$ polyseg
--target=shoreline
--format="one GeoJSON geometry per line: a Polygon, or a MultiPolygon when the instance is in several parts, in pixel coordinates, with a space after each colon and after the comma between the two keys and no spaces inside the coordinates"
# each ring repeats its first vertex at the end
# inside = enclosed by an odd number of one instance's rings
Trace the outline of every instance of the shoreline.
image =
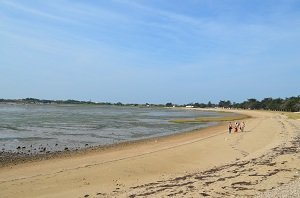
{"type": "MultiPolygon", "coordinates": [[[[178,138],[191,135],[193,133],[201,133],[209,130],[209,131],[214,129],[214,127],[223,126],[226,131],[226,126],[225,122],[229,121],[209,121],[217,123],[215,125],[187,131],[161,136],[128,141],[105,145],[93,146],[85,147],[78,149],[70,149],[59,151],[55,151],[47,153],[39,153],[29,154],[21,152],[14,152],[0,151],[0,168],[3,167],[11,166],[26,163],[48,160],[59,158],[70,158],[76,156],[84,155],[93,152],[102,152],[121,149],[125,147],[138,146],[142,144],[147,144],[158,141],[166,141],[173,138],[178,138]]],[[[238,120],[250,119],[251,117],[244,114],[236,114],[237,121],[238,120]]],[[[186,109],[184,110],[207,111],[213,111],[218,112],[218,110],[210,109],[199,109],[201,108],[196,109],[186,109]]],[[[225,118],[229,117],[224,116],[221,118],[225,118]]],[[[230,117],[231,120],[235,117],[230,117]]]]}
{"type": "Polygon", "coordinates": [[[296,120],[290,120],[280,113],[252,111],[237,111],[253,116],[246,120],[246,131],[227,135],[225,124],[203,130],[198,133],[179,134],[173,137],[163,137],[157,141],[153,140],[146,143],[138,143],[103,151],[88,152],[83,155],[59,158],[15,165],[16,166],[0,168],[0,187],[3,197],[120,197],[199,197],[203,196],[220,197],[252,197],[283,185],[295,180],[299,180],[300,165],[300,122],[296,120]]]}

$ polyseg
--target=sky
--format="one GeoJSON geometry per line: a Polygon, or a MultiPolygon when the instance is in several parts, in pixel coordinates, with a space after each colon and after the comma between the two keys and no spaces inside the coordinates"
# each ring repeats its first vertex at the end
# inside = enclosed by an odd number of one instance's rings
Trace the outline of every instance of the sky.
{"type": "Polygon", "coordinates": [[[0,97],[13,99],[30,97],[42,99],[68,99],[131,103],[164,103],[169,102],[181,104],[210,101],[216,103],[220,100],[228,100],[239,102],[252,98],[261,99],[268,97],[281,98],[300,95],[300,0],[205,0],[111,0],[103,1],[91,0],[87,1],[79,0],[0,0],[0,97]]]}

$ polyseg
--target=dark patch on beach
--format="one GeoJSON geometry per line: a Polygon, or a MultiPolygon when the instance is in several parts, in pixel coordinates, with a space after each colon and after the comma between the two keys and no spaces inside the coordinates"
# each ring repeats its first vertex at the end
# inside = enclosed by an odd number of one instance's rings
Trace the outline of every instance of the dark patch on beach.
{"type": "Polygon", "coordinates": [[[106,193],[102,193],[98,192],[98,193],[95,194],[99,196],[101,195],[104,196],[108,195],[106,193]]]}
{"type": "Polygon", "coordinates": [[[198,193],[201,195],[205,197],[210,196],[209,194],[202,192],[203,193],[198,193]]]}
{"type": "Polygon", "coordinates": [[[169,194],[166,196],[170,197],[173,197],[180,194],[183,194],[183,190],[181,190],[175,193],[169,194]]]}
{"type": "Polygon", "coordinates": [[[252,185],[252,183],[251,182],[247,182],[243,181],[241,182],[236,182],[231,184],[232,186],[237,185],[252,185]]]}

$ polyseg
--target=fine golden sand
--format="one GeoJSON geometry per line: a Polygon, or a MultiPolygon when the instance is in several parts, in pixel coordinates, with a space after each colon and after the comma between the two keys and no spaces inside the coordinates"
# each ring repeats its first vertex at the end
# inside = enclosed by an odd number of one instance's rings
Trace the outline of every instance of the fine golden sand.
{"type": "Polygon", "coordinates": [[[244,120],[246,124],[245,132],[228,134],[226,123],[202,130],[125,145],[121,145],[102,150],[91,151],[63,158],[57,158],[9,166],[0,168],[0,197],[117,197],[230,197],[234,196],[238,197],[255,196],[281,186],[298,179],[300,170],[300,121],[289,119],[282,113],[258,111],[235,111],[252,117],[244,120]]]}

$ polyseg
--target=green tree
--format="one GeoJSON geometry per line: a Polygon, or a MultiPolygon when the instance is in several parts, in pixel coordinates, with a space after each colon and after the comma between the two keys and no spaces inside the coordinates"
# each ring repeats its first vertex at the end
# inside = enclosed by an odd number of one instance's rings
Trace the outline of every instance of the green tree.
{"type": "Polygon", "coordinates": [[[165,106],[168,107],[173,107],[173,105],[170,101],[168,104],[167,102],[165,106]]]}

